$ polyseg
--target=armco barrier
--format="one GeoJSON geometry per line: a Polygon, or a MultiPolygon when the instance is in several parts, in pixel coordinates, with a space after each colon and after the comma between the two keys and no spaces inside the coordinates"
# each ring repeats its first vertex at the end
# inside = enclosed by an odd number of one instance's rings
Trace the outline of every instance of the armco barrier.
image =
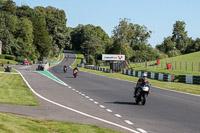
{"type": "Polygon", "coordinates": [[[179,75],[179,82],[191,84],[200,84],[200,76],[186,75],[179,75]]]}
{"type": "MultiPolygon", "coordinates": [[[[162,81],[173,82],[174,80],[174,75],[170,75],[161,73],[148,72],[138,71],[129,70],[123,69],[123,74],[132,76],[137,77],[141,77],[143,73],[146,73],[148,78],[154,79],[162,81]]],[[[200,79],[199,80],[200,82],[200,79]]]]}
{"type": "Polygon", "coordinates": [[[93,65],[84,65],[84,68],[89,69],[100,71],[101,71],[109,73],[112,71],[110,69],[98,67],[93,65]]]}
{"type": "MultiPolygon", "coordinates": [[[[137,77],[141,77],[143,73],[146,73],[148,78],[154,79],[162,81],[173,82],[174,80],[174,75],[171,75],[159,73],[150,72],[136,71],[123,69],[122,73],[126,75],[137,77]]],[[[105,68],[97,67],[93,65],[85,65],[84,67],[88,69],[94,69],[92,70],[102,71],[108,73],[112,72],[112,70],[110,69],[105,68]]],[[[200,85],[200,75],[199,77],[197,76],[193,76],[196,78],[194,78],[195,83],[199,83],[200,85]]],[[[186,81],[186,75],[184,78],[184,75],[179,77],[181,77],[181,80],[178,80],[184,82],[186,81]]],[[[187,79],[189,83],[191,80],[188,76],[187,79]]]]}

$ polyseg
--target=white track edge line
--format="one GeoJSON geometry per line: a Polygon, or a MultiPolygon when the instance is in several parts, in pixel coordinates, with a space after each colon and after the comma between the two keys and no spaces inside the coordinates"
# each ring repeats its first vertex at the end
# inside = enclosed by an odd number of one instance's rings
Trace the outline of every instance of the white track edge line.
{"type": "Polygon", "coordinates": [[[56,105],[61,107],[72,111],[77,113],[88,117],[91,118],[107,123],[121,128],[132,132],[135,133],[140,133],[138,132],[137,131],[124,126],[120,125],[116,123],[111,122],[107,120],[105,120],[101,118],[96,117],[82,112],[66,106],[60,104],[50,100],[44,97],[36,92],[35,91],[29,84],[20,72],[18,71],[21,76],[27,85],[35,95],[36,95],[42,99],[56,105]]]}

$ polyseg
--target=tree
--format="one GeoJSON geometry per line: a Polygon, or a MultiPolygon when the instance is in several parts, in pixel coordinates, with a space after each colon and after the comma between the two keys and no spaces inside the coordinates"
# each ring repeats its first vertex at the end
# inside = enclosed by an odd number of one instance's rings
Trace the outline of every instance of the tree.
{"type": "Polygon", "coordinates": [[[35,48],[33,44],[33,36],[34,38],[33,31],[33,27],[32,22],[27,18],[23,17],[22,16],[21,21],[19,21],[17,32],[16,31],[15,36],[17,39],[17,43],[20,47],[21,48],[16,51],[16,55],[20,56],[24,56],[24,57],[32,59],[36,59],[38,57],[35,57],[35,48]]]}
{"type": "Polygon", "coordinates": [[[37,57],[39,54],[39,57],[37,58],[49,57],[51,48],[52,48],[51,41],[51,37],[50,37],[46,28],[46,26],[44,20],[36,18],[34,18],[32,19],[34,30],[33,29],[34,38],[34,42],[33,42],[36,48],[37,48],[37,53],[38,51],[37,57]]]}
{"type": "Polygon", "coordinates": [[[172,40],[175,42],[176,42],[176,48],[181,51],[182,54],[184,54],[186,50],[188,43],[187,31],[185,31],[185,25],[186,25],[184,21],[176,21],[176,23],[172,26],[174,27],[173,30],[172,40]]]}
{"type": "Polygon", "coordinates": [[[87,54],[88,57],[86,58],[87,60],[87,62],[94,63],[95,57],[98,53],[99,54],[105,53],[105,49],[110,46],[110,39],[108,35],[105,32],[100,26],[95,26],[91,25],[87,24],[89,25],[79,25],[75,28],[72,30],[71,35],[71,41],[73,48],[73,49],[80,50],[86,54],[87,54]]]}
{"type": "Polygon", "coordinates": [[[127,58],[128,61],[131,56],[132,60],[134,57],[136,57],[132,54],[136,52],[133,51],[144,51],[142,52],[137,52],[140,53],[144,53],[145,50],[146,52],[147,47],[148,39],[150,36],[151,32],[150,30],[149,32],[145,26],[141,26],[137,24],[135,24],[128,22],[131,20],[124,18],[126,19],[122,19],[119,23],[119,25],[114,28],[112,37],[114,41],[113,46],[113,53],[118,54],[125,54],[125,55],[127,58]]]}
{"type": "Polygon", "coordinates": [[[63,10],[59,10],[59,9],[49,6],[46,8],[39,6],[38,6],[34,8],[34,9],[44,15],[45,17],[47,29],[49,33],[52,37],[52,43],[53,49],[52,49],[54,54],[58,55],[59,52],[64,49],[66,45],[69,45],[69,34],[67,33],[66,22],[67,21],[65,13],[63,10]],[[57,50],[53,48],[59,48],[58,54],[56,51],[58,51],[57,50]]]}

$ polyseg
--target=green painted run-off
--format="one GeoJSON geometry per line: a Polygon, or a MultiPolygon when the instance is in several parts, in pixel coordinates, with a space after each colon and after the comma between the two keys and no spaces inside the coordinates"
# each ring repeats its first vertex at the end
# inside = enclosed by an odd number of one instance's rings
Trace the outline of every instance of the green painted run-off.
{"type": "Polygon", "coordinates": [[[64,82],[63,82],[51,74],[50,72],[46,71],[36,71],[38,72],[44,75],[45,75],[50,78],[57,81],[62,84],[64,84],[64,82]]]}

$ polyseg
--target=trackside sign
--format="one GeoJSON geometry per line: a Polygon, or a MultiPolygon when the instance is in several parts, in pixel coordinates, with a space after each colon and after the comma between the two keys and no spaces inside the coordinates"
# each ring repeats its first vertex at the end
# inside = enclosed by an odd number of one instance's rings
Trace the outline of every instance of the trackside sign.
{"type": "Polygon", "coordinates": [[[102,60],[121,60],[121,61],[125,60],[125,55],[121,55],[107,54],[102,54],[102,60]]]}

